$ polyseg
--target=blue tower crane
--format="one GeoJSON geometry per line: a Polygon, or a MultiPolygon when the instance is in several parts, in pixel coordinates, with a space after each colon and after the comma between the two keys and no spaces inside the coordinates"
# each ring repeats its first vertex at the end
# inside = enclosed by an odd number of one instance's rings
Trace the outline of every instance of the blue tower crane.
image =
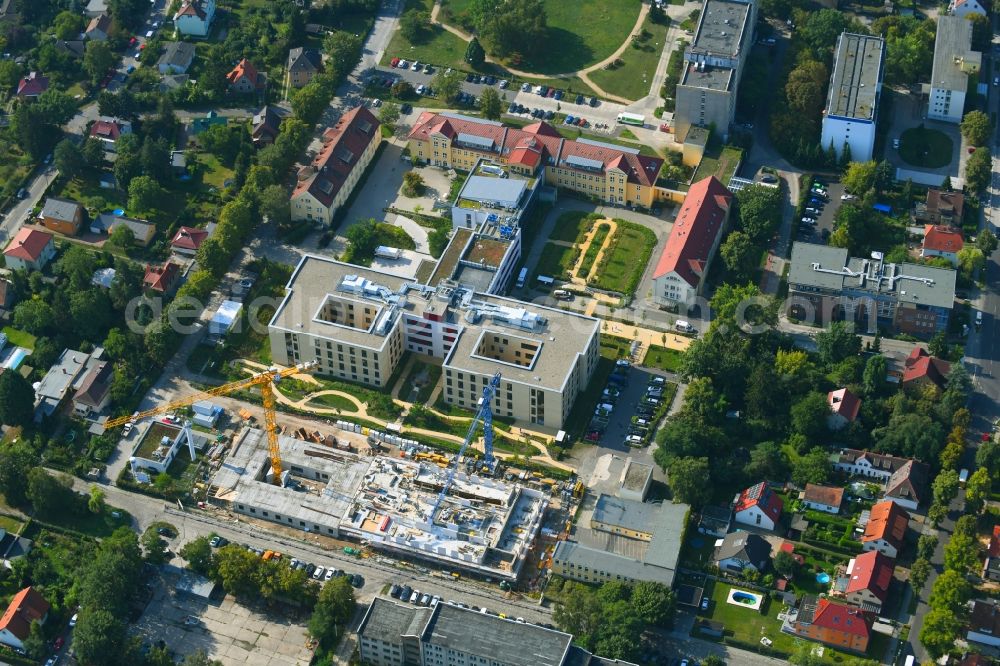
{"type": "Polygon", "coordinates": [[[459,451],[449,468],[446,480],[428,516],[428,522],[433,523],[441,504],[452,486],[457,468],[469,445],[473,441],[480,421],[482,421],[484,428],[484,466],[492,473],[496,462],[493,453],[493,425],[492,402],[500,383],[501,375],[498,371],[483,389],[483,394],[475,416],[471,422],[464,441],[459,451]]]}

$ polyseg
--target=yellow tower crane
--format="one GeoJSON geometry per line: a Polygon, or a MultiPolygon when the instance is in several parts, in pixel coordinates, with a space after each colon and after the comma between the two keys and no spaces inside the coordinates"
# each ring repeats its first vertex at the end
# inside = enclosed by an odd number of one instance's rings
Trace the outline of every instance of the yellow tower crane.
{"type": "Polygon", "coordinates": [[[317,363],[307,362],[281,370],[273,368],[253,376],[190,395],[164,404],[155,408],[135,413],[131,415],[108,420],[104,425],[106,431],[129,423],[134,423],[144,418],[170,412],[179,408],[189,406],[201,400],[214,396],[227,395],[242,389],[256,386],[260,387],[263,400],[265,424],[274,483],[281,484],[282,464],[278,442],[277,426],[275,416],[274,384],[289,376],[310,371],[317,363]]]}

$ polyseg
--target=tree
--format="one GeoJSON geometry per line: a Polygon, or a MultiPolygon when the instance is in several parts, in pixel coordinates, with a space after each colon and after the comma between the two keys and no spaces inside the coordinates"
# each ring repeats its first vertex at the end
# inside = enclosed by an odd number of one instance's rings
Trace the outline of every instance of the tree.
{"type": "Polygon", "coordinates": [[[465,57],[465,61],[471,65],[475,69],[482,67],[485,62],[485,51],[477,38],[473,37],[466,50],[465,57]]]}
{"type": "Polygon", "coordinates": [[[98,514],[102,514],[105,508],[105,496],[104,492],[100,487],[93,485],[90,489],[88,501],[88,509],[91,513],[98,514]]]}
{"type": "Polygon", "coordinates": [[[709,463],[707,458],[682,457],[674,459],[668,469],[668,483],[676,499],[698,508],[710,499],[712,491],[711,486],[706,482],[710,477],[709,463]]]}
{"type": "Polygon", "coordinates": [[[866,363],[862,380],[864,392],[867,397],[875,397],[880,395],[886,384],[887,369],[887,362],[885,357],[881,355],[875,355],[870,357],[866,363]]]}
{"type": "Polygon", "coordinates": [[[120,224],[114,227],[109,237],[108,242],[115,246],[124,250],[132,246],[135,241],[135,236],[133,231],[127,225],[120,224]]]}
{"type": "Polygon", "coordinates": [[[87,664],[103,664],[124,663],[124,654],[126,639],[126,627],[123,621],[119,619],[109,610],[87,608],[80,611],[78,623],[74,630],[73,645],[81,662],[87,664]]]}
{"type": "Polygon", "coordinates": [[[592,644],[604,620],[601,606],[596,597],[587,587],[570,581],[563,588],[563,603],[557,604],[553,613],[553,622],[562,630],[573,635],[575,639],[584,645],[592,644]]]}
{"type": "Polygon", "coordinates": [[[794,556],[790,553],[782,550],[777,553],[772,560],[772,564],[775,571],[787,579],[793,578],[798,568],[798,563],[794,556]]]}
{"type": "Polygon", "coordinates": [[[745,233],[756,243],[769,239],[780,223],[782,211],[782,201],[779,188],[769,188],[762,185],[753,185],[737,192],[736,197],[738,208],[738,229],[745,233]]]}
{"type": "Polygon", "coordinates": [[[117,59],[106,41],[91,40],[86,43],[83,65],[84,70],[90,75],[91,81],[95,83],[101,80],[114,65],[117,59]]]}
{"type": "Polygon", "coordinates": [[[814,447],[805,455],[800,458],[793,468],[792,477],[793,482],[800,486],[810,483],[815,484],[822,484],[826,482],[831,474],[832,468],[827,451],[820,447],[814,447]]]}
{"type": "Polygon", "coordinates": [[[28,477],[27,497],[38,515],[44,517],[50,517],[60,513],[72,513],[78,504],[77,496],[72,489],[72,480],[64,474],[52,475],[39,466],[29,470],[28,477]]]}
{"type": "Polygon", "coordinates": [[[964,575],[976,571],[980,565],[979,547],[975,538],[967,534],[960,534],[956,531],[944,548],[944,565],[946,569],[952,570],[964,575]]]}
{"type": "Polygon", "coordinates": [[[399,99],[410,99],[415,95],[413,85],[404,80],[400,80],[391,87],[390,91],[393,96],[399,99]]]}
{"type": "Polygon", "coordinates": [[[181,664],[181,666],[223,666],[221,661],[210,659],[204,651],[199,649],[195,652],[187,656],[181,664]]]}
{"type": "Polygon", "coordinates": [[[480,0],[475,13],[477,18],[476,27],[480,35],[489,46],[491,51],[502,57],[525,53],[539,53],[543,51],[548,32],[546,11],[541,0],[480,0]]]}
{"type": "Polygon", "coordinates": [[[855,356],[860,353],[862,345],[860,336],[856,335],[853,330],[853,325],[847,322],[835,321],[825,330],[816,335],[816,343],[819,354],[823,362],[828,365],[833,365],[851,356],[855,356]]]}
{"type": "Polygon", "coordinates": [[[166,195],[166,191],[151,176],[138,176],[132,179],[128,187],[129,196],[128,203],[130,209],[137,212],[148,212],[158,209],[166,195]]]}
{"type": "Polygon", "coordinates": [[[49,304],[37,298],[19,303],[14,309],[14,322],[15,326],[37,336],[51,330],[55,323],[55,313],[49,304]]]}
{"type": "Polygon", "coordinates": [[[271,221],[281,226],[287,226],[290,222],[290,207],[288,194],[283,186],[275,184],[265,188],[258,196],[260,212],[271,221]]]}
{"type": "Polygon", "coordinates": [[[1000,443],[991,438],[989,441],[981,443],[976,452],[976,466],[985,469],[991,477],[996,477],[1000,471],[1000,443]]]}
{"type": "Polygon", "coordinates": [[[954,644],[962,625],[962,619],[948,610],[932,608],[925,616],[919,636],[919,640],[935,660],[948,652],[954,644]]]}
{"type": "Polygon", "coordinates": [[[491,120],[497,120],[502,116],[504,103],[496,89],[492,88],[486,88],[483,93],[480,99],[480,110],[483,116],[491,120]]]}
{"type": "Polygon", "coordinates": [[[933,501],[944,505],[948,505],[957,494],[959,487],[959,478],[958,473],[954,470],[944,470],[937,475],[932,483],[933,501]]]}
{"type": "Polygon", "coordinates": [[[84,160],[78,148],[72,140],[68,139],[64,139],[56,145],[54,152],[54,164],[60,174],[71,180],[77,176],[84,165],[84,160]]]}
{"type": "Polygon", "coordinates": [[[79,34],[84,31],[85,26],[82,14],[66,10],[59,13],[55,18],[53,24],[57,38],[63,40],[71,40],[76,39],[79,34]]]}
{"type": "Polygon", "coordinates": [[[420,173],[413,171],[409,171],[404,174],[402,191],[405,196],[412,197],[420,196],[423,192],[425,187],[424,181],[420,173]]]}
{"type": "Polygon", "coordinates": [[[29,657],[36,660],[40,660],[46,654],[46,638],[41,623],[37,620],[33,620],[30,625],[29,634],[23,645],[25,651],[29,657]]]}
{"type": "Polygon", "coordinates": [[[141,540],[142,546],[146,553],[146,561],[154,565],[163,564],[167,559],[166,555],[164,552],[164,543],[160,536],[154,528],[148,528],[144,533],[141,540]]]}
{"type": "Polygon", "coordinates": [[[938,538],[936,536],[929,534],[923,534],[918,538],[917,557],[919,559],[931,560],[939,542],[938,538]]]}
{"type": "Polygon", "coordinates": [[[791,409],[791,423],[793,431],[802,435],[811,440],[819,439],[828,432],[827,420],[832,413],[825,394],[817,392],[811,392],[794,404],[791,409]]]}
{"type": "Polygon", "coordinates": [[[399,22],[399,29],[401,34],[408,41],[412,43],[421,43],[427,40],[432,33],[430,13],[416,9],[410,9],[403,13],[399,22]]]}
{"type": "Polygon", "coordinates": [[[960,130],[962,135],[970,145],[978,147],[986,145],[992,130],[990,118],[986,113],[978,110],[973,110],[966,114],[963,118],[960,124],[960,130]]]}
{"type": "Polygon", "coordinates": [[[353,588],[346,577],[339,577],[333,579],[324,585],[320,592],[311,617],[308,624],[310,634],[326,649],[332,648],[342,629],[350,620],[353,615],[355,607],[355,600],[353,588]]]}
{"type": "Polygon", "coordinates": [[[463,80],[462,73],[456,70],[449,72],[446,70],[441,70],[435,77],[433,81],[433,87],[441,98],[448,102],[454,102],[461,90],[463,80]]]}
{"type": "Polygon", "coordinates": [[[317,81],[313,81],[296,91],[291,98],[291,106],[296,116],[309,124],[314,124],[328,104],[329,98],[317,81]]]}
{"type": "Polygon", "coordinates": [[[769,441],[758,444],[750,453],[750,461],[747,467],[747,475],[753,478],[763,478],[778,479],[787,478],[789,470],[789,462],[787,456],[778,443],[769,441]]]}
{"type": "Polygon", "coordinates": [[[393,134],[396,130],[396,125],[400,118],[400,109],[399,105],[393,102],[385,102],[379,112],[379,119],[382,125],[390,129],[393,134]]]}
{"type": "Polygon", "coordinates": [[[182,558],[186,560],[189,568],[203,575],[207,575],[211,569],[213,557],[212,550],[207,536],[202,536],[188,542],[180,549],[179,554],[182,558]]]}
{"type": "MultiPolygon", "coordinates": [[[[28,503],[28,473],[38,462],[38,456],[27,441],[22,438],[18,441],[7,445],[0,449],[0,491],[9,505],[21,507],[28,503]]],[[[5,372],[0,377],[1,384],[4,375],[15,374],[5,372]]],[[[4,400],[0,405],[6,404],[4,400]]]]}
{"type": "Polygon", "coordinates": [[[935,581],[928,602],[932,609],[946,609],[953,613],[958,614],[972,595],[972,588],[961,572],[946,569],[935,581]]]}
{"type": "Polygon", "coordinates": [[[352,226],[345,232],[345,236],[349,243],[354,257],[364,257],[371,256],[378,244],[379,240],[377,229],[378,222],[374,218],[360,221],[352,226]]]}
{"type": "Polygon", "coordinates": [[[909,579],[913,593],[917,598],[931,572],[931,564],[927,559],[921,558],[917,558],[911,566],[909,579]]]}
{"type": "Polygon", "coordinates": [[[228,593],[238,596],[243,596],[253,594],[257,588],[253,578],[260,563],[257,556],[236,545],[230,544],[219,549],[215,557],[215,578],[228,593]]]}
{"type": "Polygon", "coordinates": [[[978,194],[982,192],[990,182],[991,174],[991,154],[989,149],[985,147],[978,147],[974,152],[967,160],[965,174],[966,185],[971,192],[978,194]]]}
{"type": "Polygon", "coordinates": [[[992,481],[988,469],[980,467],[967,480],[965,497],[967,510],[976,513],[981,512],[990,496],[992,492],[992,481]]]}
{"type": "Polygon", "coordinates": [[[987,258],[998,248],[998,241],[996,236],[990,229],[985,229],[980,232],[976,238],[976,247],[983,252],[983,253],[987,258]]]}
{"type": "Polygon", "coordinates": [[[351,69],[357,61],[362,47],[362,40],[360,36],[352,32],[337,30],[327,34],[324,40],[324,50],[328,57],[326,62],[329,69],[334,70],[330,73],[336,81],[351,69]]]}
{"type": "Polygon", "coordinates": [[[30,383],[17,372],[3,372],[0,376],[0,423],[12,426],[26,426],[32,422],[34,410],[34,391],[30,383]]]}
{"type": "Polygon", "coordinates": [[[710,654],[704,658],[701,662],[702,666],[726,666],[726,662],[722,658],[715,654],[710,654]]]}
{"type": "Polygon", "coordinates": [[[676,598],[671,588],[659,583],[643,581],[635,584],[632,588],[630,603],[635,613],[646,624],[658,627],[672,627],[676,606],[676,598]]]}
{"type": "Polygon", "coordinates": [[[719,248],[720,254],[727,268],[733,275],[733,280],[740,282],[745,281],[756,267],[760,256],[760,249],[755,246],[749,235],[737,230],[731,232],[719,248]]]}
{"type": "Polygon", "coordinates": [[[957,256],[959,268],[966,276],[970,277],[984,266],[986,258],[982,250],[977,247],[967,245],[957,252],[957,256]]]}
{"type": "Polygon", "coordinates": [[[869,161],[865,162],[851,162],[848,166],[842,178],[842,183],[847,191],[860,196],[864,194],[871,189],[875,180],[875,173],[877,165],[875,161],[869,161]]]}

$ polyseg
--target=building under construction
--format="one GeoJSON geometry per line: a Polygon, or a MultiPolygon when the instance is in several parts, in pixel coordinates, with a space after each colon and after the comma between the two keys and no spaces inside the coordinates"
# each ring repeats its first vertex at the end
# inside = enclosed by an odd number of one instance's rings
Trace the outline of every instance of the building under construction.
{"type": "Polygon", "coordinates": [[[246,428],[212,480],[212,497],[230,506],[237,513],[329,536],[353,538],[372,547],[430,561],[445,567],[514,581],[541,527],[548,498],[543,492],[457,470],[449,491],[439,503],[439,494],[446,483],[450,458],[439,455],[425,456],[423,460],[383,457],[366,458],[331,446],[329,442],[312,443],[286,436],[280,438],[282,460],[289,473],[285,488],[268,482],[269,463],[267,440],[262,430],[246,428]]]}

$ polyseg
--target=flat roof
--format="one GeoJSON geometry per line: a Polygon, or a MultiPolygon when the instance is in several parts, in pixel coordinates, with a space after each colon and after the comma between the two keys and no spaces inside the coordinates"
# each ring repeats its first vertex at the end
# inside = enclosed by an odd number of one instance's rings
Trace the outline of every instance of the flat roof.
{"type": "Polygon", "coordinates": [[[517,207],[527,188],[527,182],[517,178],[503,178],[491,176],[472,175],[467,180],[458,198],[498,204],[503,207],[517,207]]]}
{"type": "Polygon", "coordinates": [[[421,636],[433,609],[409,604],[396,603],[377,596],[370,605],[357,632],[359,636],[363,636],[391,644],[399,644],[403,636],[421,636]]]}
{"type": "Polygon", "coordinates": [[[729,89],[734,77],[735,71],[729,67],[706,66],[704,70],[698,70],[694,63],[687,63],[681,83],[682,86],[724,91],[729,89]]]}
{"type": "Polygon", "coordinates": [[[485,657],[508,666],[559,666],[563,661],[570,647],[572,635],[528,623],[523,623],[490,614],[486,614],[439,602],[423,634],[423,641],[459,652],[485,657]]]}
{"type": "Polygon", "coordinates": [[[635,491],[642,491],[653,473],[653,466],[647,463],[643,463],[629,458],[626,462],[622,483],[622,487],[628,490],[635,491]]]}
{"type": "Polygon", "coordinates": [[[859,120],[873,121],[875,117],[878,91],[882,75],[882,62],[885,46],[884,40],[880,37],[845,32],[839,37],[837,47],[826,112],[827,117],[835,117],[859,120]]]}
{"type": "Polygon", "coordinates": [[[935,41],[931,86],[935,88],[965,92],[968,85],[968,74],[963,67],[967,64],[974,65],[977,70],[981,64],[981,53],[971,50],[973,26],[971,22],[963,17],[951,15],[943,15],[938,17],[935,41]]]}
{"type": "Polygon", "coordinates": [[[735,57],[739,55],[750,12],[751,3],[732,0],[706,0],[702,8],[697,29],[690,50],[696,50],[723,57],[735,57]]]}
{"type": "MultiPolygon", "coordinates": [[[[614,552],[586,545],[573,541],[559,541],[552,556],[555,561],[575,564],[578,567],[585,567],[592,571],[604,571],[614,575],[620,575],[633,580],[660,582],[670,587],[673,583],[675,574],[674,569],[642,561],[626,555],[620,555],[614,552]]],[[[679,552],[680,543],[676,545],[679,552]]]]}
{"type": "Polygon", "coordinates": [[[656,526],[656,519],[660,509],[660,504],[647,503],[601,494],[598,498],[591,521],[611,525],[632,531],[651,533],[656,526]]]}

